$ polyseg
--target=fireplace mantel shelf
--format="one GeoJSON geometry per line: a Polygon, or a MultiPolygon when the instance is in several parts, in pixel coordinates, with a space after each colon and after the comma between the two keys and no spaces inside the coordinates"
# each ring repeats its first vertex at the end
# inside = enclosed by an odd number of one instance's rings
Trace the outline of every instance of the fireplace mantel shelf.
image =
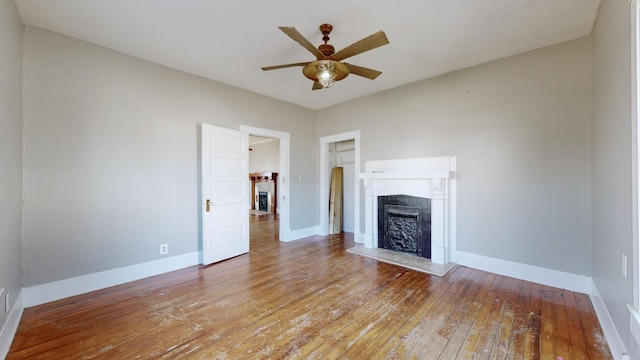
{"type": "Polygon", "coordinates": [[[359,179],[446,179],[450,178],[450,170],[427,170],[425,171],[416,171],[404,172],[398,171],[376,172],[365,172],[359,173],[359,179]]]}

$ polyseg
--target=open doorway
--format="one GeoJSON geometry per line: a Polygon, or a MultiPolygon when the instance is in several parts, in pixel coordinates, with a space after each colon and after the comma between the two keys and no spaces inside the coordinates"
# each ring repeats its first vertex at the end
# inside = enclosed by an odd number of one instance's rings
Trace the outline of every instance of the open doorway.
{"type": "Polygon", "coordinates": [[[279,160],[279,143],[278,139],[249,135],[249,176],[251,180],[250,197],[248,207],[252,216],[262,216],[275,215],[279,213],[278,190],[279,160]]]}
{"type": "Polygon", "coordinates": [[[360,185],[358,179],[358,175],[360,171],[360,131],[351,132],[320,138],[320,172],[320,218],[319,231],[320,235],[329,235],[329,215],[331,191],[331,179],[332,169],[338,167],[342,168],[343,178],[343,189],[344,205],[342,218],[343,222],[342,232],[353,232],[355,242],[362,242],[360,231],[360,185]]]}
{"type": "Polygon", "coordinates": [[[289,190],[289,149],[290,133],[241,125],[240,130],[250,136],[249,148],[254,150],[249,152],[249,173],[258,177],[248,189],[250,196],[250,201],[247,205],[248,211],[256,210],[260,211],[260,192],[265,193],[263,199],[263,211],[277,212],[279,221],[279,241],[288,241],[291,236],[290,232],[289,202],[288,198],[289,190]]]}
{"type": "Polygon", "coordinates": [[[353,214],[355,200],[354,195],[354,191],[356,183],[355,160],[355,139],[349,139],[328,144],[328,160],[332,173],[330,185],[329,212],[328,218],[329,222],[329,234],[338,234],[342,232],[354,233],[354,212],[353,214]]]}

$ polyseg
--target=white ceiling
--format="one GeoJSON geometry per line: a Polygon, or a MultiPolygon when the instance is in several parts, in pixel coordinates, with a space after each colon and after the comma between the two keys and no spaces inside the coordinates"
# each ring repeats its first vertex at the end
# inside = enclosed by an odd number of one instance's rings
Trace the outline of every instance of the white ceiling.
{"type": "Polygon", "coordinates": [[[78,38],[146,60],[316,110],[353,99],[445,73],[591,34],[601,0],[332,0],[314,1],[292,0],[262,1],[248,0],[15,0],[24,23],[78,38]],[[260,67],[315,60],[311,54],[279,30],[277,26],[293,26],[315,46],[322,43],[319,25],[326,22],[333,25],[330,43],[338,50],[379,30],[384,30],[391,44],[347,59],[349,63],[379,70],[384,72],[374,81],[352,75],[337,83],[331,89],[311,91],[312,81],[305,78],[300,67],[263,72],[260,67]]]}
{"type": "Polygon", "coordinates": [[[276,139],[250,135],[249,138],[249,145],[255,145],[269,142],[276,141],[276,139]]]}

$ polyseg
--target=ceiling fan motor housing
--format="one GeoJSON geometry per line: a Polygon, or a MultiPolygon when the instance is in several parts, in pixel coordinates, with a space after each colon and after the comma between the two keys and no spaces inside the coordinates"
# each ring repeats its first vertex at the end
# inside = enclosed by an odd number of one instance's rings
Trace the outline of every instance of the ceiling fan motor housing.
{"type": "Polygon", "coordinates": [[[318,50],[326,57],[330,57],[331,55],[335,53],[335,47],[329,44],[322,44],[318,46],[318,50]]]}
{"type": "Polygon", "coordinates": [[[318,50],[326,57],[328,57],[335,53],[335,49],[332,45],[328,44],[329,39],[330,41],[329,34],[331,33],[332,29],[332,25],[326,23],[321,25],[320,25],[319,29],[323,35],[323,39],[324,43],[318,46],[318,50]]]}

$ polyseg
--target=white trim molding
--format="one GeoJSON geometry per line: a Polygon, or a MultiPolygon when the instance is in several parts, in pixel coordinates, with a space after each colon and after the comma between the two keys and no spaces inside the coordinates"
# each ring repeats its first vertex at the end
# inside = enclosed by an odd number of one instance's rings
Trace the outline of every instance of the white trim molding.
{"type": "Polygon", "coordinates": [[[23,313],[24,308],[22,304],[22,290],[18,295],[14,304],[10,311],[6,322],[0,331],[0,358],[3,359],[5,358],[9,351],[23,313]]]}
{"type": "Polygon", "coordinates": [[[589,276],[579,275],[541,267],[470,253],[457,251],[455,255],[457,264],[461,265],[506,276],[528,281],[540,284],[591,295],[592,281],[589,276]]]}
{"type": "Polygon", "coordinates": [[[26,308],[105,288],[180,269],[200,264],[200,256],[199,251],[138,264],[75,277],[44,284],[23,288],[23,295],[22,304],[26,308]]]}
{"type": "Polygon", "coordinates": [[[603,331],[607,343],[614,359],[619,360],[629,360],[625,346],[622,340],[603,300],[595,283],[592,280],[592,290],[590,294],[590,298],[595,312],[603,331]]]}
{"type": "Polygon", "coordinates": [[[280,240],[285,242],[289,242],[317,235],[318,233],[318,226],[312,226],[314,227],[310,227],[296,230],[292,230],[290,233],[290,238],[286,240],[280,240]]]}
{"type": "Polygon", "coordinates": [[[627,304],[627,307],[630,313],[630,331],[633,338],[636,344],[640,344],[640,313],[632,304],[627,304]]]}

